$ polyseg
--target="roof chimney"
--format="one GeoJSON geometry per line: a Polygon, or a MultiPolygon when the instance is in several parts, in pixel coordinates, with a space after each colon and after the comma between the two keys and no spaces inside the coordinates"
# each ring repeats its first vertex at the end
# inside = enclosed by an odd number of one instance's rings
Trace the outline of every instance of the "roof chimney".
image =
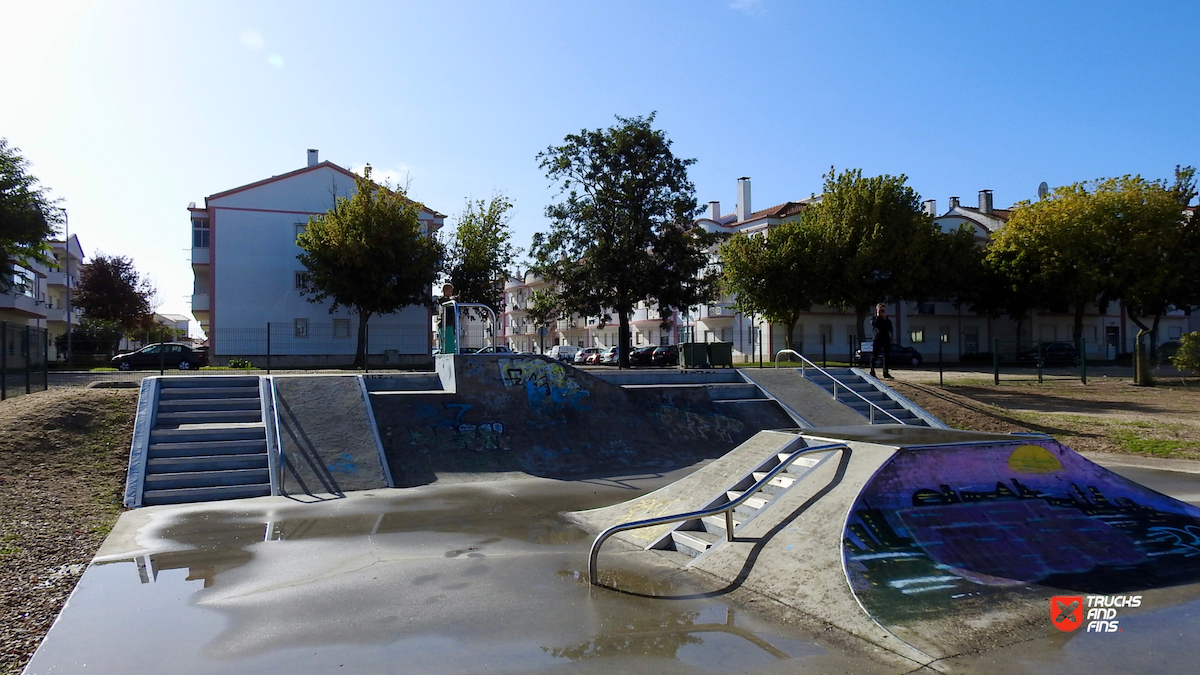
{"type": "Polygon", "coordinates": [[[708,218],[715,221],[719,221],[721,216],[720,211],[720,201],[709,201],[709,209],[708,218]]]}
{"type": "Polygon", "coordinates": [[[991,215],[993,211],[992,190],[979,190],[979,208],[980,212],[986,215],[991,215]]]}
{"type": "Polygon", "coordinates": [[[315,166],[319,163],[318,156],[318,149],[308,149],[307,154],[308,160],[306,165],[310,167],[315,166]]]}
{"type": "Polygon", "coordinates": [[[924,212],[930,216],[936,218],[938,214],[937,213],[937,203],[935,199],[931,199],[923,202],[924,212]]]}
{"type": "Polygon", "coordinates": [[[956,196],[951,196],[949,199],[949,207],[951,210],[955,209],[959,207],[959,198],[956,196]]]}
{"type": "Polygon", "coordinates": [[[737,188],[737,195],[736,218],[738,222],[747,220],[752,212],[751,207],[751,198],[750,177],[742,177],[738,179],[737,188]]]}

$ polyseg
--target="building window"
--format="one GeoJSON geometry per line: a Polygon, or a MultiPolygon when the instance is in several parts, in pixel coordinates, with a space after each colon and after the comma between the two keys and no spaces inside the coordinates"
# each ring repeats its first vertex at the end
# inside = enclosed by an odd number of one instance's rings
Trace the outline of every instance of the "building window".
{"type": "Polygon", "coordinates": [[[350,324],[349,319],[334,319],[333,324],[333,338],[350,338],[350,324]]]}
{"type": "Polygon", "coordinates": [[[193,228],[193,248],[210,248],[210,224],[208,219],[203,219],[197,218],[192,220],[193,228]]]}
{"type": "Polygon", "coordinates": [[[298,239],[300,235],[306,231],[307,226],[307,222],[299,223],[295,223],[295,238],[298,239]]]}
{"type": "Polygon", "coordinates": [[[913,327],[910,331],[910,342],[914,344],[920,344],[924,343],[924,331],[923,327],[913,327]]]}
{"type": "Polygon", "coordinates": [[[294,287],[301,290],[305,288],[305,284],[308,278],[308,271],[296,271],[294,281],[294,287]]]}
{"type": "Polygon", "coordinates": [[[931,302],[918,302],[916,312],[918,314],[928,314],[930,315],[935,314],[935,303],[931,302]]]}
{"type": "Polygon", "coordinates": [[[664,333],[664,334],[660,336],[660,343],[659,341],[660,346],[667,346],[669,343],[669,336],[664,333]]]}
{"type": "Polygon", "coordinates": [[[828,324],[819,325],[819,332],[821,340],[821,344],[826,345],[831,345],[833,341],[833,326],[828,324]]]}
{"type": "Polygon", "coordinates": [[[297,338],[307,338],[309,334],[309,323],[307,318],[299,318],[294,320],[294,336],[297,338]]]}
{"type": "Polygon", "coordinates": [[[939,328],[940,332],[940,342],[947,345],[950,341],[951,330],[949,326],[943,326],[939,328]]]}

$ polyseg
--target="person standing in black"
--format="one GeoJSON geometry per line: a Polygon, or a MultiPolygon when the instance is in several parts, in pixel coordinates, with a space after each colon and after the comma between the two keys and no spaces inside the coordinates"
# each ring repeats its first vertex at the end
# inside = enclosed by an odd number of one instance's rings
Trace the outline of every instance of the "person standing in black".
{"type": "Polygon", "coordinates": [[[872,317],[871,322],[873,333],[873,344],[870,375],[875,377],[875,356],[879,354],[882,364],[884,379],[892,379],[889,368],[890,347],[893,329],[892,323],[886,314],[886,306],[882,303],[876,306],[876,316],[872,317]]]}

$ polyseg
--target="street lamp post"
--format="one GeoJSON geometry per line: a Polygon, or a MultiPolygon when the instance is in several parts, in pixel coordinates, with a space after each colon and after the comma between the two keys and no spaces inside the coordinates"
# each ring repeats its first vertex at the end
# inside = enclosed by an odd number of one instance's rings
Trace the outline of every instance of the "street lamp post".
{"type": "Polygon", "coordinates": [[[72,299],[71,272],[70,260],[71,259],[69,225],[69,220],[67,211],[64,207],[62,211],[64,218],[64,237],[66,264],[65,278],[66,294],[66,308],[67,340],[66,358],[68,365],[72,362],[73,332],[71,319],[72,299]]]}

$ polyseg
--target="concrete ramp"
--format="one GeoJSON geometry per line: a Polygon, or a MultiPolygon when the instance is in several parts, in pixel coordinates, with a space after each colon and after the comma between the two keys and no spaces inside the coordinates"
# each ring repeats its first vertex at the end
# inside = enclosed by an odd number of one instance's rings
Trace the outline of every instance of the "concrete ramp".
{"type": "MultiPolygon", "coordinates": [[[[1160,609],[1200,595],[1200,510],[1122,478],[1045,436],[1011,436],[920,427],[863,425],[800,431],[807,444],[846,443],[839,456],[823,463],[739,530],[735,541],[718,546],[688,564],[691,570],[713,577],[725,590],[748,589],[905,657],[923,663],[1059,634],[1049,619],[1053,595],[1140,594],[1145,609],[1160,609]]],[[[693,494],[720,481],[707,479],[702,468],[692,477],[627,504],[572,515],[593,531],[649,516],[684,512],[706,500],[693,494]]],[[[655,534],[622,533],[626,543],[641,545],[655,534]]],[[[735,463],[737,452],[753,453],[748,442],[726,458],[735,463]]],[[[738,473],[725,468],[722,477],[738,473]]]]}
{"type": "Polygon", "coordinates": [[[274,376],[276,407],[279,419],[279,435],[284,461],[280,472],[281,490],[284,494],[343,495],[346,491],[371,489],[393,486],[376,430],[362,377],[356,375],[274,376]]]}
{"type": "Polygon", "coordinates": [[[371,401],[396,486],[415,486],[449,478],[466,479],[515,471],[538,476],[558,476],[633,468],[678,468],[706,458],[718,458],[760,430],[795,427],[795,422],[771,400],[716,400],[714,387],[628,388],[601,379],[575,368],[538,355],[442,355],[437,362],[442,390],[383,390],[372,384],[371,401]]]}

